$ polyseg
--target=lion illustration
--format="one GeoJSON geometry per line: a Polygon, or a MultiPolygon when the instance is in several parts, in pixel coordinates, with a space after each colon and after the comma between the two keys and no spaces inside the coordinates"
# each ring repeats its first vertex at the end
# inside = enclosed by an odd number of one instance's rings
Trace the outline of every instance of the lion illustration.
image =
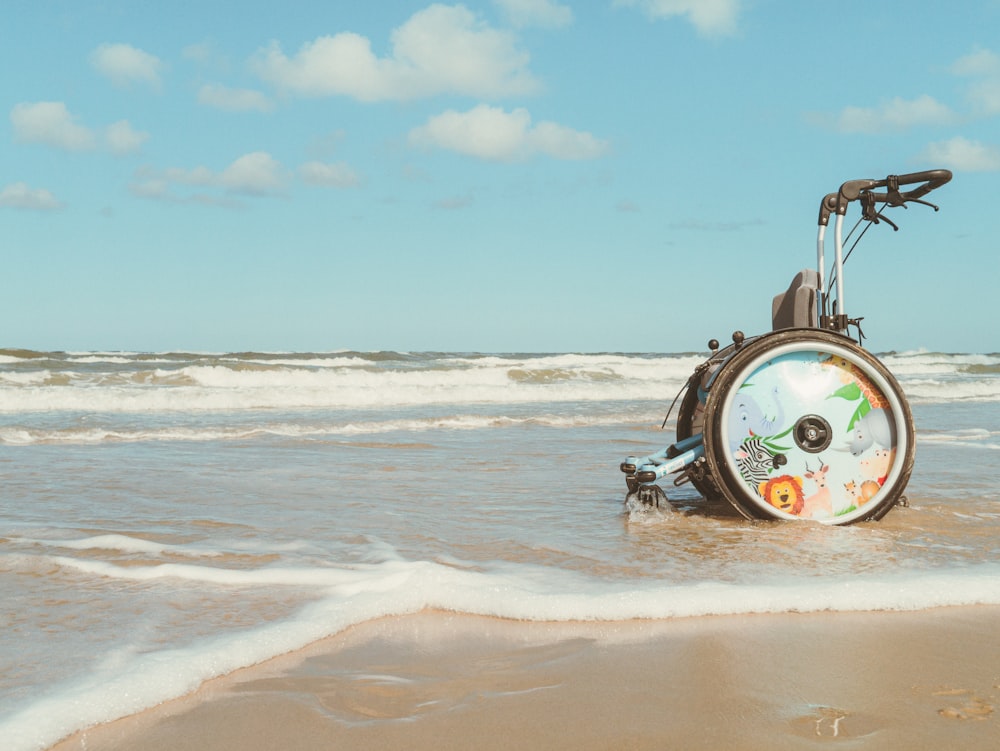
{"type": "Polygon", "coordinates": [[[804,505],[803,480],[799,476],[781,475],[760,483],[758,489],[762,498],[777,509],[790,514],[798,515],[802,512],[804,505]]]}

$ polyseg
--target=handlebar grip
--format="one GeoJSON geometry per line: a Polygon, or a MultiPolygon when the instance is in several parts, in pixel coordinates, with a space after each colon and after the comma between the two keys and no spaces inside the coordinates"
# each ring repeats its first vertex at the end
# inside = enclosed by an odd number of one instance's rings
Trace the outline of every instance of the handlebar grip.
{"type": "Polygon", "coordinates": [[[944,185],[952,179],[952,172],[946,169],[936,169],[896,176],[896,181],[899,186],[917,183],[926,183],[911,191],[902,192],[903,197],[907,200],[919,198],[935,189],[944,185]]]}
{"type": "Polygon", "coordinates": [[[951,180],[952,176],[952,171],[945,169],[935,169],[895,176],[899,185],[905,185],[924,182],[935,184],[929,189],[932,190],[945,184],[951,180]]]}
{"type": "MultiPolygon", "coordinates": [[[[892,191],[898,191],[899,186],[923,183],[920,187],[910,191],[899,193],[904,200],[916,199],[945,184],[951,180],[952,176],[951,171],[944,169],[937,169],[895,176],[891,175],[883,180],[860,179],[846,182],[841,186],[840,195],[848,201],[857,200],[862,192],[871,191],[877,188],[889,187],[892,191]]],[[[889,196],[888,192],[874,194],[877,201],[884,201],[889,196]]]]}
{"type": "Polygon", "coordinates": [[[845,214],[849,203],[859,199],[863,193],[870,193],[876,202],[886,202],[895,205],[919,198],[952,180],[952,171],[945,169],[935,169],[901,175],[891,176],[881,180],[867,179],[858,179],[844,182],[837,193],[827,194],[821,203],[819,221],[820,225],[826,225],[832,213],[845,214]],[[898,187],[921,183],[920,186],[910,191],[901,192],[898,187]],[[886,192],[874,193],[877,188],[890,188],[886,192]]]}

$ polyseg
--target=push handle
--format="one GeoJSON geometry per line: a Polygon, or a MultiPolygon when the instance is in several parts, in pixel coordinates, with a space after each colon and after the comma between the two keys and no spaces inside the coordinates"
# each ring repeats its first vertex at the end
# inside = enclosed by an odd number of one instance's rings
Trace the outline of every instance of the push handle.
{"type": "Polygon", "coordinates": [[[845,214],[849,203],[866,195],[866,200],[876,203],[886,203],[891,206],[900,206],[910,201],[927,203],[919,200],[926,194],[950,181],[953,173],[946,169],[935,169],[901,175],[890,175],[881,180],[865,179],[852,180],[843,183],[838,192],[827,194],[821,203],[819,218],[819,224],[826,226],[832,213],[845,214]],[[899,187],[918,183],[918,187],[908,191],[901,191],[899,187]],[[874,192],[881,188],[886,188],[885,192],[874,192]]]}
{"type": "Polygon", "coordinates": [[[886,202],[892,205],[900,205],[906,201],[918,199],[951,180],[952,174],[949,170],[939,169],[900,175],[891,175],[883,180],[874,180],[864,179],[845,182],[839,190],[839,195],[848,202],[858,199],[863,192],[885,187],[889,189],[884,193],[873,193],[875,202],[886,202]],[[922,183],[917,189],[900,193],[900,186],[908,185],[922,183]]]}

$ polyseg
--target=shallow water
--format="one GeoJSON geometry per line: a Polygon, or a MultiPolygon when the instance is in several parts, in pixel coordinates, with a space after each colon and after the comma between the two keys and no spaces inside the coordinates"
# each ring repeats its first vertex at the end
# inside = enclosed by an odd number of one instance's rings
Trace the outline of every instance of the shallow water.
{"type": "Polygon", "coordinates": [[[893,354],[882,357],[910,399],[917,430],[917,463],[907,491],[910,507],[893,509],[881,522],[835,527],[806,523],[747,522],[719,503],[706,504],[689,485],[668,489],[671,510],[626,513],[620,460],[660,449],[673,439],[671,422],[661,431],[664,412],[701,356],[608,354],[518,355],[367,353],[210,354],[42,353],[0,350],[0,471],[5,501],[0,518],[0,734],[18,749],[43,748],[77,728],[132,712],[194,688],[206,678],[279,654],[374,617],[430,607],[540,621],[653,618],[719,613],[926,608],[949,604],[1000,603],[1000,483],[994,470],[1000,446],[1000,355],[893,354]]]}

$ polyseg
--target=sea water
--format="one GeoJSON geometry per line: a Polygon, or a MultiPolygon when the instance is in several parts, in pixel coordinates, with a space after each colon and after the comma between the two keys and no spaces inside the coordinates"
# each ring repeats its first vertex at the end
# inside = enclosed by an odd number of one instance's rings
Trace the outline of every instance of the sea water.
{"type": "Polygon", "coordinates": [[[1000,601],[1000,355],[912,352],[881,355],[910,400],[917,432],[917,459],[904,507],[895,508],[881,521],[843,527],[743,520],[718,503],[705,503],[690,486],[663,482],[672,503],[662,510],[627,510],[619,464],[625,456],[650,454],[673,441],[673,418],[660,428],[671,402],[703,354],[249,353],[50,353],[0,349],[0,739],[13,751],[45,748],[76,729],[129,714],[197,688],[204,680],[284,653],[373,618],[434,608],[534,621],[657,619],[735,613],[919,609],[1000,601]]]}

